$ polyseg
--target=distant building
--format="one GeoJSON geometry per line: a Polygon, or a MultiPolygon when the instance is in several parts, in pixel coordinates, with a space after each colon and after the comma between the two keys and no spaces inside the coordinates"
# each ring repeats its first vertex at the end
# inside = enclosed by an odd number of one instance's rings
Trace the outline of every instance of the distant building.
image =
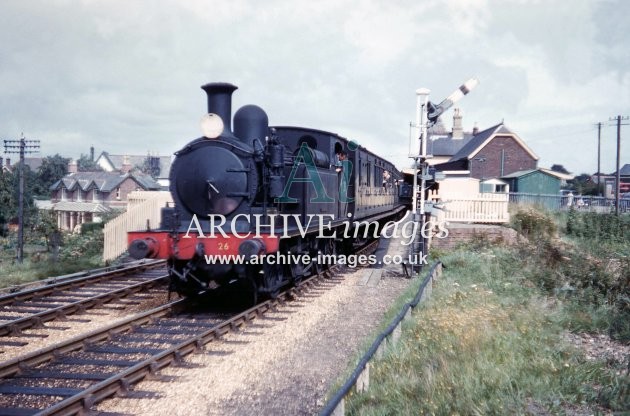
{"type": "Polygon", "coordinates": [[[76,161],[71,161],[68,166],[69,173],[50,187],[51,193],[51,204],[45,207],[57,213],[57,220],[59,228],[65,230],[74,230],[76,226],[87,222],[100,221],[103,214],[116,209],[125,209],[127,205],[127,197],[130,192],[138,190],[150,191],[155,190],[160,190],[161,185],[148,175],[136,172],[77,172],[76,161]]]}
{"type": "MultiPolygon", "coordinates": [[[[620,169],[620,191],[621,193],[625,193],[630,192],[630,164],[624,164],[620,169]]],[[[615,174],[616,176],[616,171],[615,174]]]]}
{"type": "Polygon", "coordinates": [[[6,158],[6,162],[5,159],[2,157],[0,157],[0,170],[3,172],[10,172],[12,171],[11,164],[11,160],[10,158],[6,158]]]}
{"type": "MultiPolygon", "coordinates": [[[[43,162],[43,158],[39,157],[25,157],[24,160],[25,165],[29,167],[31,171],[36,172],[43,162]]],[[[7,158],[4,160],[0,156],[0,170],[7,172],[12,172],[18,165],[12,162],[11,158],[7,158]]],[[[20,158],[17,158],[18,163],[20,158]]]]}
{"type": "MultiPolygon", "coordinates": [[[[611,198],[615,198],[616,186],[616,177],[617,171],[607,175],[601,173],[600,183],[604,184],[604,196],[611,198]]],[[[619,172],[620,176],[620,194],[630,193],[630,164],[626,164],[621,167],[619,172]]],[[[590,177],[597,184],[597,172],[590,177]]]]}
{"type": "MultiPolygon", "coordinates": [[[[480,132],[476,132],[471,137],[461,139],[463,144],[450,158],[447,162],[439,163],[435,165],[436,170],[460,176],[464,175],[482,180],[501,177],[516,172],[536,169],[539,157],[530,149],[520,137],[502,122],[498,124],[480,132]]],[[[449,142],[453,143],[455,139],[451,138],[449,142]]]]}
{"type": "Polygon", "coordinates": [[[164,188],[168,188],[169,182],[168,180],[170,172],[171,162],[171,156],[133,155],[116,155],[103,151],[98,157],[95,162],[106,172],[120,171],[121,172],[128,172],[137,167],[143,167],[147,159],[151,169],[158,173],[155,176],[158,183],[164,188]]]}

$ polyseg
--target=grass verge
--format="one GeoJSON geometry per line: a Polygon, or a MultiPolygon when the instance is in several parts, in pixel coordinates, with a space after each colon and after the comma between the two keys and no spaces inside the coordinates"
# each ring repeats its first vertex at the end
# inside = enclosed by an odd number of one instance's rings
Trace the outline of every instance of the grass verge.
{"type": "Polygon", "coordinates": [[[103,266],[100,256],[91,258],[80,258],[73,261],[56,262],[45,260],[35,262],[27,259],[21,264],[14,263],[12,264],[2,264],[0,267],[0,288],[27,283],[48,278],[49,277],[59,276],[84,270],[98,268],[103,266]]]}
{"type": "Polygon", "coordinates": [[[370,374],[370,390],[364,394],[350,396],[346,406],[351,414],[373,415],[424,414],[448,415],[481,414],[572,414],[576,412],[621,411],[630,409],[628,393],[630,377],[604,361],[588,361],[564,339],[563,335],[578,311],[575,302],[551,297],[538,286],[540,269],[546,265],[518,249],[468,247],[442,257],[447,268],[432,297],[405,326],[402,339],[394,351],[382,360],[373,362],[370,374]]]}
{"type": "Polygon", "coordinates": [[[103,237],[102,230],[98,229],[84,234],[64,234],[64,242],[59,251],[58,259],[54,261],[50,258],[51,254],[45,251],[46,247],[40,243],[27,245],[24,251],[25,256],[23,264],[15,263],[15,250],[14,239],[6,239],[0,240],[0,287],[4,287],[27,283],[55,276],[68,274],[88,269],[103,267],[102,255],[103,245],[103,237]]]}

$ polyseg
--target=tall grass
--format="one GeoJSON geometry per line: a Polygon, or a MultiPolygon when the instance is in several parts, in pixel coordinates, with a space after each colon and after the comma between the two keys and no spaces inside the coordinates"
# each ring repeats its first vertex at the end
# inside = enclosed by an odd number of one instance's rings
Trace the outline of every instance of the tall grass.
{"type": "Polygon", "coordinates": [[[25,250],[25,258],[23,264],[15,263],[15,247],[7,242],[3,246],[0,255],[0,287],[4,287],[26,283],[47,278],[71,273],[83,270],[101,267],[103,264],[102,259],[103,235],[101,230],[97,229],[85,234],[64,234],[64,244],[60,248],[57,260],[53,259],[51,253],[46,252],[43,246],[38,250],[25,250]]]}
{"type": "Polygon", "coordinates": [[[426,414],[449,415],[522,414],[571,414],[578,410],[590,413],[630,410],[630,376],[616,374],[621,368],[610,368],[606,362],[587,361],[581,352],[574,349],[562,338],[565,330],[605,331],[610,328],[612,307],[599,282],[604,273],[596,267],[588,269],[589,258],[550,240],[557,230],[552,227],[536,231],[538,225],[526,219],[520,223],[530,226],[530,241],[515,248],[499,248],[477,243],[440,256],[447,268],[433,292],[433,298],[415,313],[413,319],[406,323],[402,339],[397,348],[382,360],[374,362],[370,374],[370,389],[367,393],[351,396],[346,407],[351,414],[372,415],[426,414]],[[590,277],[572,279],[570,275],[577,273],[590,277]]]}

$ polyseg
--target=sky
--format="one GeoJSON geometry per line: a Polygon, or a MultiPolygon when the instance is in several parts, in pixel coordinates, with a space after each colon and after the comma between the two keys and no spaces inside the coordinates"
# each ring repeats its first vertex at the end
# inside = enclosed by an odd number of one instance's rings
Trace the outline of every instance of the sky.
{"type": "MultiPolygon", "coordinates": [[[[480,80],[479,86],[455,105],[461,109],[465,131],[476,125],[482,130],[503,121],[540,157],[539,167],[561,164],[574,174],[597,171],[597,122],[602,122],[601,171],[607,173],[615,171],[616,128],[610,117],[630,115],[630,21],[630,1],[546,0],[542,1],[428,0],[395,1],[357,0],[286,1],[224,0],[133,1],[103,0],[3,0],[0,4],[0,139],[18,139],[21,134],[41,141],[41,156],[56,154],[77,158],[93,145],[97,153],[171,155],[200,134],[199,119],[207,111],[205,93],[198,87],[210,81],[231,82],[240,88],[234,93],[233,111],[246,104],[256,104],[266,110],[272,125],[295,125],[330,131],[353,140],[402,167],[409,166],[410,121],[415,120],[416,89],[431,89],[430,101],[438,103],[471,76],[480,80]]],[[[630,126],[622,126],[621,164],[630,163],[630,126]]],[[[452,126],[452,109],[441,117],[447,129],[452,126]]]]}

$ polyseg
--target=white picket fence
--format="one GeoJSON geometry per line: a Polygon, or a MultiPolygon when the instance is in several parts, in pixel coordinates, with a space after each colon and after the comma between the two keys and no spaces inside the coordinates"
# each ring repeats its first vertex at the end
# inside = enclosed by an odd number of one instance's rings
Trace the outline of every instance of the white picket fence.
{"type": "Polygon", "coordinates": [[[128,208],[126,212],[117,217],[105,224],[104,231],[104,243],[103,258],[105,262],[116,258],[126,251],[127,247],[127,231],[147,230],[147,226],[151,228],[158,228],[160,221],[160,210],[168,204],[173,202],[170,192],[154,191],[156,192],[136,191],[129,194],[128,199],[128,208]]]}
{"type": "Polygon", "coordinates": [[[436,191],[431,191],[429,195],[429,201],[440,204],[443,208],[434,210],[433,215],[437,216],[439,220],[444,220],[450,222],[493,223],[505,223],[509,222],[508,204],[509,204],[509,195],[504,193],[480,193],[476,195],[459,198],[455,197],[443,197],[436,191]]]}

